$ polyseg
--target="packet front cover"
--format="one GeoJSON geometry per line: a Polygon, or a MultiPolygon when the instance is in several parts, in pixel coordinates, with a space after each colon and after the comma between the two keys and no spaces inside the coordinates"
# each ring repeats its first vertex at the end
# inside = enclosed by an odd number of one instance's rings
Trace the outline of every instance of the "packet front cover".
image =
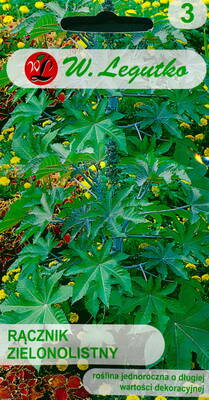
{"type": "Polygon", "coordinates": [[[0,239],[1,277],[0,300],[0,399],[31,400],[103,399],[118,400],[158,400],[191,398],[209,400],[209,308],[208,304],[209,272],[209,149],[208,136],[209,114],[209,81],[208,0],[140,0],[48,1],[0,0],[0,85],[1,91],[0,114],[0,239]]]}

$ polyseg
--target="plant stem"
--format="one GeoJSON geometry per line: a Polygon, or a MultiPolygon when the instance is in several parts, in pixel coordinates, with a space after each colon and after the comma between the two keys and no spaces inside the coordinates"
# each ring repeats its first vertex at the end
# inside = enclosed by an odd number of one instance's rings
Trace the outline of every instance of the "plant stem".
{"type": "Polygon", "coordinates": [[[184,205],[186,206],[177,207],[172,209],[162,210],[153,210],[152,212],[152,210],[145,212],[140,212],[140,215],[144,215],[156,213],[167,212],[178,211],[176,210],[184,209],[190,207],[189,205],[184,205]]]}

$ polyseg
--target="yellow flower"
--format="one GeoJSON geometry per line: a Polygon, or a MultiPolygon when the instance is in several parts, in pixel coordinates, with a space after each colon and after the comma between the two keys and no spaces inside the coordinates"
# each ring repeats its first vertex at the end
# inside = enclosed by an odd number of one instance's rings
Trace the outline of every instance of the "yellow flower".
{"type": "Polygon", "coordinates": [[[128,395],[126,398],[126,400],[141,400],[139,399],[141,398],[136,395],[128,395]]]}
{"type": "Polygon", "coordinates": [[[100,251],[102,249],[103,245],[102,243],[98,242],[97,243],[97,250],[100,251]]]}
{"type": "Polygon", "coordinates": [[[69,286],[74,286],[75,284],[75,282],[73,281],[71,281],[69,282],[68,283],[69,286]]]}
{"type": "Polygon", "coordinates": [[[42,123],[42,127],[44,127],[51,124],[53,122],[51,120],[47,120],[42,123]]]}
{"type": "MultiPolygon", "coordinates": [[[[186,123],[187,122],[182,122],[180,125],[180,127],[184,127],[190,129],[190,124],[186,123]]],[[[161,0],[161,1],[162,1],[163,0],[161,0]]]]}
{"type": "Polygon", "coordinates": [[[98,104],[94,104],[92,107],[93,110],[96,110],[98,106],[98,104]]]}
{"type": "Polygon", "coordinates": [[[158,197],[160,192],[160,190],[158,186],[152,186],[151,190],[152,192],[155,196],[156,197],[158,197]]]}
{"type": "Polygon", "coordinates": [[[62,142],[63,145],[67,145],[71,142],[67,141],[62,142]]]}
{"type": "Polygon", "coordinates": [[[143,8],[141,9],[148,8],[151,6],[151,2],[149,1],[144,1],[146,2],[142,3],[141,7],[143,8]]]}
{"type": "Polygon", "coordinates": [[[14,275],[13,280],[13,281],[17,281],[19,279],[20,273],[18,273],[14,275]]]}
{"type": "Polygon", "coordinates": [[[209,147],[207,147],[204,151],[204,155],[207,157],[209,157],[209,147]]]}
{"type": "Polygon", "coordinates": [[[9,11],[11,8],[12,7],[11,4],[7,3],[5,3],[5,5],[4,3],[2,7],[3,11],[9,11]]]}
{"type": "Polygon", "coordinates": [[[3,129],[2,132],[3,135],[11,132],[14,132],[14,127],[10,127],[12,128],[3,129]]]}
{"type": "Polygon", "coordinates": [[[197,276],[199,275],[194,275],[193,277],[192,275],[192,279],[199,280],[197,281],[201,282],[201,277],[197,276]]]}
{"type": "Polygon", "coordinates": [[[144,105],[144,103],[139,101],[135,103],[134,106],[135,107],[139,107],[143,105],[144,105]]]}
{"type": "Polygon", "coordinates": [[[185,267],[187,268],[196,270],[197,269],[196,265],[195,265],[191,263],[187,263],[185,267]]]}
{"type": "Polygon", "coordinates": [[[209,400],[209,397],[205,396],[207,397],[204,396],[202,397],[198,397],[198,400],[209,400]]]}
{"type": "Polygon", "coordinates": [[[154,400],[167,400],[167,398],[161,395],[157,396],[156,396],[154,400]]]}
{"type": "Polygon", "coordinates": [[[209,104],[205,104],[204,107],[208,109],[209,109],[209,104]]]}
{"type": "Polygon", "coordinates": [[[3,38],[0,38],[0,46],[3,42],[3,38]]]}
{"type": "Polygon", "coordinates": [[[209,280],[209,274],[205,274],[201,276],[201,280],[204,281],[205,281],[209,280]]]}
{"type": "Polygon", "coordinates": [[[149,246],[149,244],[145,242],[141,243],[140,243],[138,247],[140,248],[138,249],[144,249],[144,248],[149,246]]]}
{"type": "Polygon", "coordinates": [[[20,49],[24,48],[25,47],[25,43],[20,41],[20,42],[17,43],[17,47],[20,49]]]}
{"type": "Polygon", "coordinates": [[[31,186],[32,185],[28,182],[26,182],[25,184],[24,182],[24,187],[25,189],[29,189],[31,186]]]}
{"type": "Polygon", "coordinates": [[[79,186],[83,187],[83,186],[87,188],[88,189],[92,186],[89,184],[90,183],[85,180],[83,180],[79,183],[82,184],[79,186]]]}
{"type": "Polygon", "coordinates": [[[76,313],[71,312],[69,316],[69,321],[72,323],[77,323],[79,319],[79,315],[76,313]]]}
{"type": "Polygon", "coordinates": [[[75,47],[79,48],[80,47],[87,48],[87,44],[82,40],[77,40],[77,44],[79,44],[75,47]]]}
{"type": "Polygon", "coordinates": [[[4,3],[8,0],[0,0],[0,3],[4,3]]]}
{"type": "Polygon", "coordinates": [[[44,2],[40,1],[37,1],[35,4],[35,8],[39,9],[43,9],[45,6],[44,2]]]}
{"type": "Polygon", "coordinates": [[[28,7],[23,5],[24,6],[20,6],[19,9],[19,11],[23,13],[24,14],[28,13],[29,12],[29,8],[28,7]]]}
{"type": "Polygon", "coordinates": [[[204,86],[203,84],[203,89],[207,91],[208,90],[208,86],[205,84],[204,86]]]}
{"type": "Polygon", "coordinates": [[[153,7],[159,7],[160,6],[160,2],[158,1],[154,1],[152,4],[153,7]]]}
{"type": "Polygon", "coordinates": [[[104,169],[106,166],[106,162],[102,161],[101,161],[99,165],[101,169],[104,169]]]}
{"type": "Polygon", "coordinates": [[[9,24],[13,22],[14,18],[14,17],[10,15],[6,15],[3,19],[3,23],[5,24],[9,24]]]}
{"type": "Polygon", "coordinates": [[[18,298],[20,295],[20,293],[16,291],[15,294],[18,298]]]}
{"type": "Polygon", "coordinates": [[[95,165],[91,165],[89,168],[89,170],[94,171],[92,172],[97,172],[97,169],[95,165]]]}
{"type": "Polygon", "coordinates": [[[91,197],[91,195],[87,190],[85,193],[84,191],[84,196],[88,199],[92,198],[91,197]]]}
{"type": "Polygon", "coordinates": [[[62,372],[66,371],[66,370],[68,367],[67,361],[66,361],[62,359],[61,361],[60,359],[60,364],[57,364],[56,366],[59,371],[64,371],[62,372]]]}
{"type": "Polygon", "coordinates": [[[82,371],[84,371],[88,369],[89,367],[89,366],[88,362],[84,359],[83,360],[79,360],[77,364],[77,368],[81,370],[82,371]]]}
{"type": "Polygon", "coordinates": [[[5,283],[9,280],[9,279],[8,275],[4,275],[2,278],[2,282],[5,283]]]}
{"type": "Polygon", "coordinates": [[[192,135],[186,135],[185,137],[193,141],[195,140],[194,136],[192,135]]]}
{"type": "Polygon", "coordinates": [[[136,10],[134,9],[129,9],[125,11],[125,15],[128,16],[137,14],[136,10]]]}
{"type": "Polygon", "coordinates": [[[8,186],[10,183],[10,179],[9,179],[6,177],[0,177],[0,185],[4,186],[8,186]]]}
{"type": "Polygon", "coordinates": [[[200,154],[196,153],[195,156],[196,161],[199,162],[199,163],[204,165],[204,161],[203,163],[202,158],[200,154]]]}
{"type": "Polygon", "coordinates": [[[201,118],[200,121],[201,122],[197,125],[201,126],[205,126],[209,123],[208,122],[206,118],[201,118]]]}
{"type": "Polygon", "coordinates": [[[3,141],[4,139],[4,137],[1,133],[0,137],[0,141],[3,141]]]}
{"type": "Polygon", "coordinates": [[[53,261],[52,261],[47,265],[50,267],[57,264],[57,261],[55,260],[53,261]]]}
{"type": "Polygon", "coordinates": [[[203,140],[205,136],[205,135],[201,133],[196,135],[195,136],[195,140],[203,140]]]}
{"type": "Polygon", "coordinates": [[[11,132],[8,137],[8,141],[12,140],[14,135],[14,132],[11,132]]]}
{"type": "Polygon", "coordinates": [[[11,158],[10,163],[12,164],[16,164],[20,163],[21,159],[19,157],[15,156],[11,158]]]}
{"type": "Polygon", "coordinates": [[[2,300],[6,298],[7,296],[7,294],[6,294],[4,289],[1,289],[0,292],[0,300],[2,300]]]}
{"type": "Polygon", "coordinates": [[[209,264],[209,259],[208,257],[205,261],[208,266],[209,264]]]}

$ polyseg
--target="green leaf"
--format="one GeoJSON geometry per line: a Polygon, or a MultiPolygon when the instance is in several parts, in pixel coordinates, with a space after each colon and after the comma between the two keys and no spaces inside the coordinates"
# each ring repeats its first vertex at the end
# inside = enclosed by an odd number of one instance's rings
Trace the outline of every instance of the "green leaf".
{"type": "MultiPolygon", "coordinates": [[[[165,326],[169,320],[168,313],[172,311],[175,312],[178,308],[178,301],[168,296],[174,292],[177,286],[177,283],[171,283],[163,286],[160,277],[155,280],[152,277],[147,280],[139,277],[132,278],[133,284],[133,290],[134,296],[132,297],[123,296],[121,302],[121,307],[119,307],[119,315],[131,315],[135,324],[148,324],[155,321],[155,326],[157,325],[165,329],[165,326]]],[[[121,293],[114,291],[113,296],[111,296],[110,302],[111,306],[118,306],[120,303],[121,293]]]]}
{"type": "Polygon", "coordinates": [[[131,283],[129,274],[126,269],[122,268],[119,263],[122,260],[128,257],[125,254],[117,253],[110,255],[110,250],[111,242],[107,242],[103,247],[101,251],[95,251],[95,254],[91,256],[82,251],[80,248],[73,248],[81,259],[81,265],[76,266],[74,265],[70,266],[68,270],[68,275],[75,275],[80,274],[80,276],[75,278],[76,283],[74,287],[72,299],[74,303],[82,298],[90,293],[92,294],[92,285],[94,285],[94,292],[93,297],[100,299],[101,302],[107,306],[109,305],[109,299],[111,291],[111,287],[116,284],[121,286],[126,292],[131,292],[131,283]]]}
{"type": "Polygon", "coordinates": [[[173,250],[174,246],[174,243],[171,243],[164,246],[159,243],[154,246],[149,246],[149,248],[142,253],[143,257],[147,259],[146,264],[146,269],[151,269],[156,266],[157,271],[161,274],[163,279],[167,277],[168,270],[171,270],[174,274],[188,280],[188,275],[181,257],[176,250],[173,250]]]}
{"type": "Polygon", "coordinates": [[[136,114],[141,118],[140,128],[145,128],[150,126],[153,132],[157,134],[157,137],[161,137],[163,132],[163,128],[170,134],[176,137],[181,138],[182,136],[181,132],[178,126],[177,119],[178,121],[178,115],[169,110],[169,102],[165,102],[161,103],[153,102],[151,103],[153,104],[141,106],[141,111],[136,114]]]}
{"type": "Polygon", "coordinates": [[[10,83],[10,81],[8,77],[6,68],[6,64],[4,64],[3,67],[4,68],[0,70],[0,88],[3,88],[4,87],[10,83]]]}
{"type": "Polygon", "coordinates": [[[61,27],[59,23],[58,23],[54,14],[48,14],[41,16],[35,24],[30,34],[30,38],[33,39],[41,35],[42,35],[53,32],[63,32],[61,27]]]}
{"type": "Polygon", "coordinates": [[[64,313],[60,310],[57,314],[57,309],[53,307],[54,304],[61,303],[69,299],[72,294],[72,288],[69,286],[58,286],[58,282],[62,276],[62,272],[58,273],[54,273],[51,277],[46,277],[42,276],[40,280],[40,274],[34,273],[32,279],[24,279],[19,281],[17,285],[17,290],[20,294],[19,298],[14,294],[10,295],[0,306],[0,309],[3,314],[1,318],[1,323],[8,322],[9,319],[14,320],[14,315],[16,315],[18,323],[33,324],[43,323],[46,324],[67,323],[67,319],[64,317],[64,313]]]}
{"type": "Polygon", "coordinates": [[[36,243],[26,245],[19,254],[18,257],[14,263],[12,264],[11,269],[15,268],[17,266],[22,266],[22,271],[21,276],[27,276],[34,272],[34,271],[38,265],[46,260],[49,254],[55,245],[56,244],[51,233],[48,233],[46,237],[47,238],[40,237],[36,242],[36,243]]]}
{"type": "Polygon", "coordinates": [[[201,300],[195,301],[195,294],[190,285],[189,290],[189,296],[187,296],[185,292],[186,286],[183,284],[181,291],[179,301],[179,308],[181,312],[172,315],[168,327],[164,336],[166,344],[166,357],[169,368],[186,369],[192,369],[192,354],[193,352],[197,354],[197,359],[201,367],[207,362],[209,362],[208,344],[209,330],[209,304],[199,301],[201,300]],[[201,363],[204,358],[204,362],[202,365],[201,363]]]}
{"type": "Polygon", "coordinates": [[[76,134],[73,144],[74,149],[79,151],[84,149],[88,145],[93,145],[93,147],[98,147],[102,142],[103,144],[105,139],[112,138],[117,144],[119,149],[125,152],[127,151],[126,144],[126,140],[124,132],[112,122],[111,118],[111,114],[106,115],[105,111],[107,104],[106,100],[102,100],[96,111],[87,106],[86,116],[81,110],[72,108],[71,111],[76,120],[70,125],[62,129],[61,134],[66,136],[68,134],[76,134]]]}

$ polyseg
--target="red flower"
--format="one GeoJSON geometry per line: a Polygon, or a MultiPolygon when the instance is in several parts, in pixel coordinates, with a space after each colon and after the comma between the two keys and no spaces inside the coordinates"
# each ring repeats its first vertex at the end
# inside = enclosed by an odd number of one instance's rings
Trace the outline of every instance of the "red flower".
{"type": "Polygon", "coordinates": [[[60,93],[58,96],[58,100],[62,102],[64,102],[66,97],[64,93],[60,93]]]}
{"type": "Polygon", "coordinates": [[[81,381],[79,377],[77,376],[71,376],[68,381],[67,386],[70,388],[76,388],[76,389],[81,387],[81,381]]]}
{"type": "Polygon", "coordinates": [[[85,389],[86,388],[81,387],[80,389],[76,390],[73,392],[75,396],[80,397],[78,398],[83,399],[88,398],[89,394],[85,389]]]}
{"type": "Polygon", "coordinates": [[[68,396],[67,391],[63,388],[59,388],[55,390],[54,395],[56,400],[68,400],[68,396]]]}
{"type": "Polygon", "coordinates": [[[0,399],[6,399],[10,400],[11,396],[11,395],[7,388],[0,388],[0,399]]]}
{"type": "Polygon", "coordinates": [[[55,388],[61,386],[65,385],[65,379],[64,375],[56,375],[52,377],[51,377],[48,382],[49,382],[50,386],[55,388]]]}
{"type": "Polygon", "coordinates": [[[71,238],[70,234],[65,234],[63,238],[64,242],[66,243],[70,243],[71,239],[71,238]]]}

